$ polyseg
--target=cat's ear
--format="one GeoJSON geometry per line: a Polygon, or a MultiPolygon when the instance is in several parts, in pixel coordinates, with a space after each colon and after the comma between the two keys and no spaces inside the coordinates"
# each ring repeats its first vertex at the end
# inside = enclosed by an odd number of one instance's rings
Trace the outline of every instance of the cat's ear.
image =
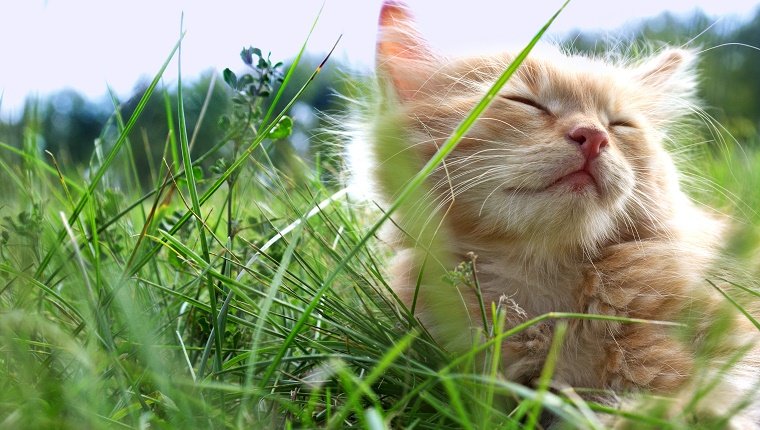
{"type": "Polygon", "coordinates": [[[407,5],[400,1],[394,0],[385,0],[382,6],[379,19],[378,39],[376,49],[376,65],[378,76],[394,90],[396,96],[403,101],[413,98],[430,75],[436,56],[427,43],[415,27],[413,18],[407,5]]]}
{"type": "Polygon", "coordinates": [[[693,96],[696,90],[696,77],[694,69],[695,55],[690,51],[682,49],[668,49],[647,60],[636,69],[636,75],[645,86],[661,94],[685,99],[693,96]]]}
{"type": "Polygon", "coordinates": [[[634,69],[634,76],[643,86],[641,96],[646,104],[645,109],[647,116],[656,123],[665,125],[673,123],[673,119],[686,115],[691,111],[689,107],[696,95],[697,81],[694,68],[695,56],[691,51],[680,49],[667,49],[659,54],[646,60],[634,69]]]}

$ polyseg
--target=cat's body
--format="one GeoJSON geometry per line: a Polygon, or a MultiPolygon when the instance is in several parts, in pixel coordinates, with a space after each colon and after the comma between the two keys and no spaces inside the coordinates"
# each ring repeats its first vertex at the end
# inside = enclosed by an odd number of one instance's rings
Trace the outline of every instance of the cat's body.
{"type": "MultiPolygon", "coordinates": [[[[420,272],[425,266],[414,225],[439,225],[444,240],[436,242],[437,253],[453,263],[475,256],[478,287],[487,308],[507,297],[512,305],[508,319],[510,326],[549,312],[573,312],[692,324],[692,338],[678,340],[671,325],[625,323],[572,319],[554,377],[556,385],[613,390],[619,392],[643,390],[673,394],[693,383],[696,352],[704,348],[712,322],[725,301],[704,279],[718,255],[724,226],[718,217],[695,205],[680,190],[677,171],[663,144],[674,124],[691,109],[695,82],[689,51],[669,50],[638,64],[616,64],[554,52],[531,55],[443,164],[428,179],[429,189],[425,196],[405,209],[395,241],[397,256],[391,269],[394,289],[434,335],[457,343],[458,334],[446,333],[447,307],[463,305],[474,327],[480,323],[478,298],[474,290],[459,289],[455,300],[438,300],[436,294],[452,294],[426,284],[420,272]]],[[[403,4],[387,0],[381,13],[377,60],[382,99],[371,120],[375,172],[386,200],[400,189],[395,164],[424,165],[514,57],[509,54],[449,60],[435,55],[417,33],[403,4]]],[[[529,384],[540,374],[552,335],[552,322],[546,322],[505,341],[504,371],[508,378],[529,384]]],[[[704,415],[727,412],[757,380],[760,353],[748,346],[750,352],[709,398],[704,415]],[[732,399],[720,397],[735,389],[732,399]]],[[[754,342],[758,334],[740,317],[731,317],[732,337],[716,348],[715,369],[735,351],[754,342]]],[[[735,428],[760,427],[760,409],[756,401],[732,422],[735,428]]]]}

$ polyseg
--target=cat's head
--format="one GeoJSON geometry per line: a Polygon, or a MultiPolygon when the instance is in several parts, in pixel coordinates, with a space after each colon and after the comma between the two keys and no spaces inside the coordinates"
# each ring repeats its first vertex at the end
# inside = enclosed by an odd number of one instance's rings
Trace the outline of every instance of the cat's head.
{"type": "MultiPolygon", "coordinates": [[[[430,193],[413,207],[417,211],[447,210],[448,225],[467,234],[502,236],[542,242],[547,246],[578,247],[588,250],[619,236],[650,234],[666,224],[675,199],[681,198],[673,163],[661,145],[671,124],[688,111],[695,87],[691,52],[671,48],[644,60],[611,62],[564,54],[555,49],[531,53],[459,145],[429,179],[430,193]]],[[[378,176],[390,196],[396,188],[394,167],[404,159],[419,167],[430,158],[513,59],[514,53],[451,59],[436,54],[417,31],[404,3],[386,0],[381,13],[377,54],[377,70],[381,99],[374,121],[374,150],[378,176]]]]}

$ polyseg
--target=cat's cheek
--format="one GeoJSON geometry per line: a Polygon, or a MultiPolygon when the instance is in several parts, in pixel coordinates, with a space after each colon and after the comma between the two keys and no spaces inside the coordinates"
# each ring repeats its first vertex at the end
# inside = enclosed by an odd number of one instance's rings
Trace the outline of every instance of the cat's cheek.
{"type": "Polygon", "coordinates": [[[625,162],[620,159],[613,159],[599,168],[599,173],[597,182],[600,192],[600,198],[604,204],[609,205],[610,211],[616,207],[620,207],[622,203],[633,195],[636,183],[635,175],[633,169],[625,162]]]}

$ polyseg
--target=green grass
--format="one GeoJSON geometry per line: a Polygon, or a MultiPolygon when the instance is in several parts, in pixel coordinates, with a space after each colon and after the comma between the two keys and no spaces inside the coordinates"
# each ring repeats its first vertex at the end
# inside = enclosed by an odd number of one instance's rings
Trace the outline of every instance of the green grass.
{"type": "MultiPolygon", "coordinates": [[[[0,428],[335,428],[500,429],[538,428],[542,411],[549,410],[577,428],[602,428],[592,410],[621,413],[548,390],[559,335],[537,388],[524,387],[499,377],[500,342],[530,325],[502,332],[503,312],[494,312],[493,330],[469,350],[454,353],[439,346],[396,299],[386,282],[387,249],[374,241],[374,233],[450,151],[514,69],[508,70],[432,161],[410,184],[390,211],[383,214],[351,201],[344,189],[321,181],[320,167],[301,162],[305,176],[290,178],[269,159],[267,149],[277,144],[267,138],[284,115],[271,110],[222,171],[198,177],[192,167],[216,155],[228,142],[222,141],[203,157],[191,158],[180,87],[177,123],[167,123],[167,164],[154,165],[157,181],[146,195],[130,184],[138,183],[134,158],[129,156],[129,132],[139,118],[144,101],[154,93],[169,56],[130,119],[113,118],[119,135],[87,169],[59,165],[36,149],[33,124],[29,125],[27,142],[21,150],[1,143],[0,169],[13,190],[0,201],[3,235],[0,239],[0,428]]],[[[721,170],[727,161],[704,158],[704,170],[718,186],[738,194],[730,202],[753,198],[756,185],[735,186],[728,178],[743,175],[760,161],[756,160],[721,170]]],[[[655,413],[627,413],[640,427],[681,428],[678,420],[665,421],[655,413]]],[[[530,323],[551,319],[594,318],[582,315],[550,314],[530,323]]]]}
{"type": "Polygon", "coordinates": [[[742,259],[754,276],[760,273],[760,266],[757,262],[757,247],[760,242],[760,194],[756,191],[760,189],[760,141],[739,143],[731,141],[729,135],[725,144],[702,148],[701,153],[697,155],[688,168],[690,176],[698,179],[688,181],[693,183],[688,187],[698,200],[718,209],[730,218],[732,223],[728,251],[742,259]]]}

